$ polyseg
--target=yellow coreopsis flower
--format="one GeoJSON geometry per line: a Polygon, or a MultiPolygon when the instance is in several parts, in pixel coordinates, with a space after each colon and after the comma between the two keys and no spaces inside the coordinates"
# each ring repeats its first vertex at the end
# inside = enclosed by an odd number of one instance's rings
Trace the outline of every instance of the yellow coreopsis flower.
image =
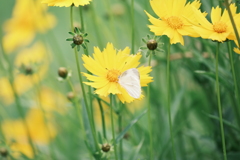
{"type": "MultiPolygon", "coordinates": [[[[6,139],[8,143],[9,143],[15,157],[17,157],[20,155],[16,152],[20,152],[24,154],[30,158],[33,158],[33,152],[31,147],[29,143],[28,142],[27,133],[24,126],[22,122],[22,120],[6,120],[2,122],[2,129],[6,139]],[[14,139],[14,143],[12,142],[14,139]]],[[[47,145],[51,139],[52,138],[56,136],[56,130],[54,126],[50,123],[46,124],[45,123],[42,111],[39,109],[31,109],[28,113],[26,118],[27,124],[29,128],[30,136],[33,142],[38,145],[47,145]]]]}
{"type": "Polygon", "coordinates": [[[17,0],[13,10],[13,14],[12,18],[5,22],[3,28],[6,34],[4,35],[3,40],[3,45],[6,52],[9,53],[13,51],[19,47],[27,45],[32,41],[34,37],[36,32],[38,32],[42,33],[51,28],[55,25],[55,17],[47,12],[46,14],[47,6],[42,5],[39,0],[17,0]]]}
{"type": "Polygon", "coordinates": [[[83,6],[91,3],[89,2],[93,0],[42,0],[42,3],[46,3],[50,6],[55,6],[64,7],[68,7],[72,5],[77,6],[83,6]]]}
{"type": "MultiPolygon", "coordinates": [[[[147,86],[148,83],[152,82],[152,77],[148,76],[151,71],[151,67],[147,66],[147,67],[144,66],[138,67],[139,63],[140,64],[139,60],[142,56],[139,52],[135,55],[130,55],[130,50],[127,46],[124,50],[117,51],[111,43],[108,43],[105,49],[101,52],[99,48],[95,46],[94,51],[93,58],[89,56],[83,55],[84,67],[94,75],[92,75],[85,73],[82,74],[87,77],[87,79],[94,82],[86,82],[84,83],[91,86],[94,88],[96,88],[95,93],[105,97],[111,94],[116,94],[120,100],[124,103],[125,102],[130,103],[135,99],[120,85],[119,80],[120,75],[127,70],[132,68],[136,68],[138,70],[140,78],[140,86],[147,86]]],[[[140,98],[143,96],[142,93],[140,98]]]]}
{"type": "Polygon", "coordinates": [[[191,3],[186,4],[186,0],[151,0],[150,3],[153,10],[159,18],[155,18],[145,11],[152,25],[149,25],[150,31],[152,31],[156,36],[167,35],[170,39],[170,44],[181,43],[183,46],[184,44],[183,36],[187,36],[198,37],[199,35],[193,30],[192,25],[197,22],[196,21],[196,20],[193,13],[192,7],[199,9],[199,8],[201,4],[199,1],[195,1],[191,3]]]}
{"type": "MultiPolygon", "coordinates": [[[[200,36],[205,39],[209,39],[214,40],[220,42],[222,42],[228,39],[230,40],[234,40],[235,39],[235,35],[234,34],[233,29],[228,13],[226,9],[225,8],[222,15],[222,10],[221,8],[217,6],[216,8],[213,7],[211,11],[211,19],[212,23],[211,23],[204,17],[200,11],[193,9],[197,20],[200,25],[196,26],[193,26],[194,30],[199,33],[200,36]]],[[[236,12],[237,6],[236,8],[235,4],[231,4],[230,7],[231,12],[233,15],[234,21],[236,22],[240,21],[240,16],[237,16],[236,12]]]]}

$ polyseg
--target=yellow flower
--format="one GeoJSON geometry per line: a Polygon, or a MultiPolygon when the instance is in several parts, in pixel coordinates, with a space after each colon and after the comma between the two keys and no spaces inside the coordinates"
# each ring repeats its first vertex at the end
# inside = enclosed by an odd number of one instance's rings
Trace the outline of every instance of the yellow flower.
{"type": "MultiPolygon", "coordinates": [[[[67,109],[63,107],[67,105],[67,101],[66,97],[59,92],[58,92],[46,87],[42,87],[39,92],[40,92],[39,95],[36,95],[35,100],[40,102],[41,107],[42,106],[45,112],[49,112],[56,111],[59,113],[61,113],[65,112],[65,109],[67,109]]],[[[36,103],[37,107],[39,105],[38,103],[36,103]]]]}
{"type": "Polygon", "coordinates": [[[72,5],[72,4],[77,7],[78,6],[83,6],[91,3],[89,2],[93,0],[42,0],[42,3],[46,3],[50,6],[55,6],[64,7],[68,7],[72,5]]]}
{"type": "MultiPolygon", "coordinates": [[[[200,12],[200,11],[194,9],[194,12],[197,19],[200,25],[198,26],[194,26],[195,31],[198,32],[201,37],[205,39],[209,39],[214,40],[220,42],[222,42],[228,39],[230,40],[234,40],[236,38],[235,37],[230,19],[228,13],[226,9],[225,8],[222,15],[222,10],[221,8],[217,6],[216,8],[212,7],[211,14],[211,19],[212,23],[209,22],[200,12]]],[[[230,9],[233,15],[234,21],[236,22],[240,21],[240,16],[236,16],[236,8],[235,4],[231,4],[230,7],[230,9]]]]}
{"type": "MultiPolygon", "coordinates": [[[[138,53],[135,55],[130,55],[130,49],[127,47],[123,50],[116,51],[111,43],[108,43],[105,49],[101,52],[99,48],[95,46],[94,51],[93,58],[89,56],[83,55],[84,67],[94,75],[92,75],[85,73],[82,74],[87,77],[87,79],[94,82],[85,82],[85,84],[89,85],[96,88],[95,93],[101,96],[107,96],[111,93],[112,94],[116,94],[120,100],[124,103],[125,102],[130,103],[135,99],[130,96],[126,90],[119,84],[119,76],[125,71],[132,68],[137,68],[140,75],[140,86],[147,86],[148,83],[152,82],[152,78],[148,75],[151,71],[151,67],[143,67],[145,66],[137,67],[140,63],[139,60],[142,54],[138,53]]],[[[143,95],[140,96],[143,97],[143,95]]]]}
{"type": "Polygon", "coordinates": [[[10,53],[19,47],[27,45],[33,40],[36,32],[38,32],[42,33],[51,28],[55,25],[55,18],[52,14],[46,13],[47,6],[42,5],[39,0],[17,0],[13,11],[13,15],[11,19],[5,22],[4,26],[3,27],[6,34],[3,38],[3,44],[4,48],[7,53],[10,53]]]}
{"type": "MultiPolygon", "coordinates": [[[[12,151],[17,152],[21,152],[30,158],[33,158],[33,152],[28,141],[27,134],[24,126],[21,120],[6,120],[2,122],[2,129],[4,134],[7,141],[10,145],[12,151]],[[14,140],[14,142],[10,141],[14,140]]],[[[44,122],[44,118],[41,110],[39,109],[31,109],[28,113],[26,118],[27,124],[29,128],[30,136],[34,143],[38,145],[44,145],[48,144],[51,139],[52,138],[56,136],[56,130],[54,127],[50,122],[46,125],[44,122]],[[48,131],[46,127],[48,127],[50,134],[50,136],[48,132],[48,131]]],[[[13,156],[17,157],[20,155],[16,154],[13,156]]]]}
{"type": "MultiPolygon", "coordinates": [[[[46,54],[46,50],[42,43],[41,45],[39,42],[35,44],[30,48],[25,49],[18,53],[17,57],[16,55],[15,63],[14,63],[16,67],[20,67],[22,64],[26,66],[31,66],[35,64],[37,65],[36,71],[32,71],[35,72],[31,75],[27,75],[21,74],[16,71],[14,79],[14,85],[16,89],[17,94],[21,94],[27,91],[42,79],[46,73],[48,69],[49,65],[48,57],[50,57],[46,54]]],[[[0,89],[1,87],[0,96],[0,100],[4,102],[5,104],[9,104],[13,102],[13,93],[8,79],[3,77],[4,78],[0,78],[0,89]]]]}
{"type": "Polygon", "coordinates": [[[150,31],[154,32],[155,35],[159,36],[163,35],[167,35],[170,39],[170,44],[180,43],[184,46],[184,41],[182,36],[190,36],[195,37],[200,36],[193,30],[192,25],[197,22],[196,21],[196,20],[193,13],[192,7],[199,9],[199,8],[201,4],[199,1],[195,1],[191,3],[186,4],[186,0],[151,0],[150,3],[153,10],[159,18],[155,18],[145,11],[152,25],[149,25],[150,31]]]}

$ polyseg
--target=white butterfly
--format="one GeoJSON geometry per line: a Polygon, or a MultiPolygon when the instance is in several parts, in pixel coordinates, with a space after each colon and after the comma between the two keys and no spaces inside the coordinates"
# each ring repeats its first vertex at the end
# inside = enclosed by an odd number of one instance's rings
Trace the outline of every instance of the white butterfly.
{"type": "Polygon", "coordinates": [[[126,89],[129,95],[134,98],[140,98],[141,93],[140,76],[138,70],[136,68],[133,68],[129,69],[122,73],[119,77],[119,84],[125,89],[126,89]]]}

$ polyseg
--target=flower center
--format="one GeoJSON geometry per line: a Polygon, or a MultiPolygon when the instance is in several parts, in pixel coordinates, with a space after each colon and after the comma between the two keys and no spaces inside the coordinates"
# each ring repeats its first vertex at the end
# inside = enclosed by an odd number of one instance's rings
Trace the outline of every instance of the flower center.
{"type": "Polygon", "coordinates": [[[220,22],[216,22],[213,26],[213,30],[218,33],[221,33],[226,32],[227,28],[227,26],[224,22],[218,21],[220,22]]]}
{"type": "Polygon", "coordinates": [[[183,26],[184,25],[182,21],[179,17],[175,16],[170,16],[172,17],[168,17],[166,20],[167,23],[169,27],[173,28],[174,29],[181,29],[183,26]]]}
{"type": "Polygon", "coordinates": [[[110,82],[118,82],[118,78],[121,73],[120,71],[115,69],[110,69],[112,70],[108,70],[107,77],[107,78],[109,81],[110,82]]]}

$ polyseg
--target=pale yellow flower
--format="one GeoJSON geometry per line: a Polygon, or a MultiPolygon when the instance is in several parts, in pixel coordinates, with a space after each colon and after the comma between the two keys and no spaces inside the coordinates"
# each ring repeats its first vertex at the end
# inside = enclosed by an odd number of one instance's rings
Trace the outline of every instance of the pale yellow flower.
{"type": "MultiPolygon", "coordinates": [[[[19,68],[22,64],[26,66],[30,66],[35,65],[37,66],[36,69],[32,75],[26,75],[19,73],[16,69],[15,73],[14,78],[14,85],[16,89],[17,94],[21,94],[25,92],[31,88],[37,83],[44,78],[44,76],[48,70],[49,64],[48,56],[45,48],[42,43],[38,42],[31,47],[23,50],[16,56],[15,63],[14,62],[15,66],[19,68]]],[[[0,100],[6,104],[10,104],[14,101],[13,94],[9,80],[5,77],[1,78],[0,79],[0,88],[1,86],[0,95],[0,100]]]]}
{"type": "Polygon", "coordinates": [[[52,15],[46,12],[47,8],[47,6],[42,5],[39,0],[16,0],[16,3],[14,7],[13,12],[12,18],[8,20],[4,23],[3,28],[5,32],[5,34],[3,38],[3,45],[6,52],[6,53],[10,53],[14,51],[16,49],[22,46],[26,46],[27,45],[34,39],[36,32],[44,33],[55,25],[55,17],[52,15]]]}
{"type": "MultiPolygon", "coordinates": [[[[15,157],[17,157],[20,155],[16,152],[20,152],[24,154],[30,158],[33,158],[33,152],[31,147],[29,143],[28,142],[27,134],[24,126],[21,120],[6,120],[2,122],[2,129],[6,139],[10,146],[13,152],[15,157]]],[[[50,122],[46,125],[44,122],[44,118],[41,110],[39,109],[31,109],[28,113],[26,117],[27,124],[29,128],[30,136],[32,140],[35,145],[47,145],[50,141],[52,138],[56,136],[56,130],[55,128],[50,122]],[[48,128],[50,132],[50,136],[48,132],[48,131],[46,127],[48,127],[48,128]]]]}
{"type": "Polygon", "coordinates": [[[42,3],[46,3],[50,6],[55,6],[64,7],[68,7],[72,5],[77,6],[82,6],[90,4],[90,1],[93,1],[91,0],[42,0],[42,3]]]}

